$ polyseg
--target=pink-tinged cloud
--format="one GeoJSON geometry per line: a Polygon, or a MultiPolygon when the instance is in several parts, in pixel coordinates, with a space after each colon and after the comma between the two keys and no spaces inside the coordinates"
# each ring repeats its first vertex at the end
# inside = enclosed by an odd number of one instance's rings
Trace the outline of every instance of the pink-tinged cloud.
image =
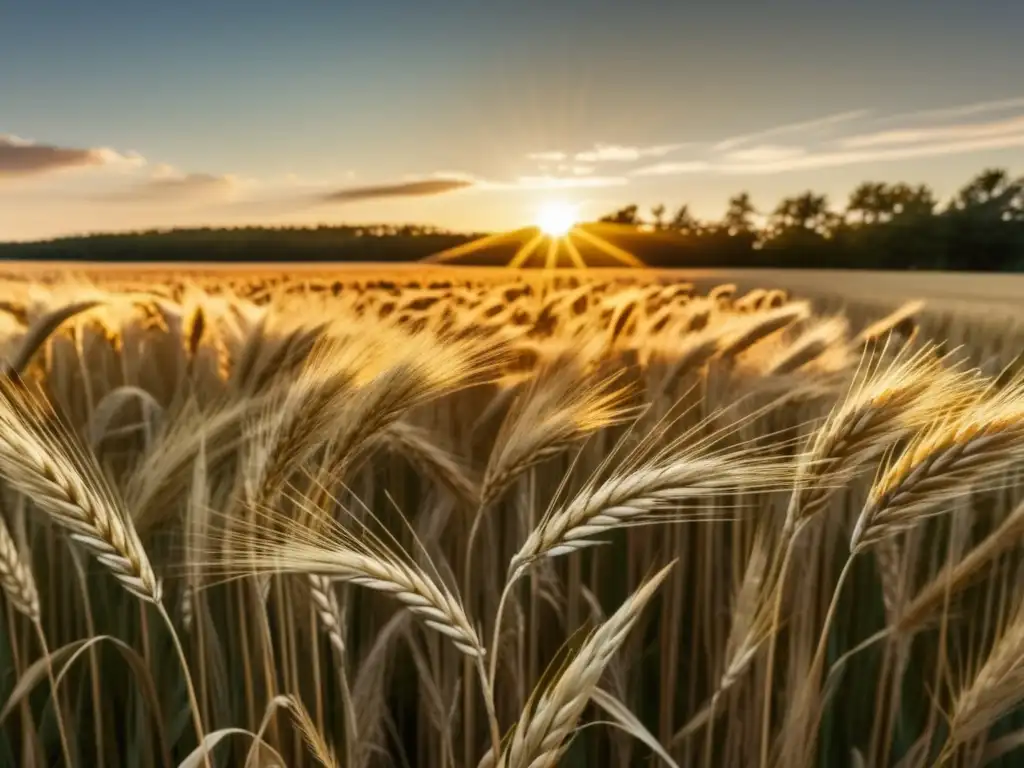
{"type": "Polygon", "coordinates": [[[320,196],[320,201],[326,203],[343,203],[377,199],[411,197],[427,197],[447,194],[474,186],[474,181],[468,178],[433,178],[421,180],[375,185],[354,187],[337,190],[320,196]]]}
{"type": "Polygon", "coordinates": [[[113,150],[105,148],[72,148],[38,143],[10,135],[0,135],[0,179],[36,176],[68,169],[106,166],[121,163],[142,164],[142,158],[136,155],[123,155],[113,150]]]}

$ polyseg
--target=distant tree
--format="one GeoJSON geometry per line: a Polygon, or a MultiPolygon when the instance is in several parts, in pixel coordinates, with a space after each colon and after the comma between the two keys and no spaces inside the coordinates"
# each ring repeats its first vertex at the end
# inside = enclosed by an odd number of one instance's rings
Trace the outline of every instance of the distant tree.
{"type": "Polygon", "coordinates": [[[691,213],[688,205],[683,204],[677,211],[668,227],[672,230],[684,236],[692,236],[698,234],[700,230],[700,223],[691,213]]]}
{"type": "Polygon", "coordinates": [[[659,203],[651,208],[651,214],[653,218],[653,225],[656,230],[663,230],[665,227],[664,217],[666,212],[666,207],[662,204],[659,203]]]}
{"type": "Polygon", "coordinates": [[[887,190],[887,202],[892,206],[888,212],[892,217],[915,217],[930,216],[934,214],[937,202],[931,189],[925,185],[911,186],[899,182],[887,190]]]}
{"type": "Polygon", "coordinates": [[[797,196],[783,199],[772,213],[770,226],[774,232],[781,233],[794,230],[812,232],[822,236],[827,236],[836,223],[837,217],[829,208],[827,197],[809,191],[797,196]]]}
{"type": "Polygon", "coordinates": [[[723,224],[731,236],[743,235],[752,233],[755,229],[753,217],[757,212],[748,193],[744,192],[729,199],[723,220],[723,224]]]}
{"type": "Polygon", "coordinates": [[[871,225],[879,222],[887,206],[887,198],[888,191],[885,184],[874,182],[865,182],[857,186],[851,193],[847,205],[847,214],[855,214],[858,223],[864,225],[871,225]]]}
{"type": "Polygon", "coordinates": [[[983,171],[959,191],[954,202],[955,207],[961,209],[982,208],[1001,198],[1011,185],[1010,177],[1006,170],[989,168],[983,171]]]}
{"type": "Polygon", "coordinates": [[[631,204],[598,219],[602,222],[634,226],[639,223],[638,214],[639,209],[637,205],[631,204]]]}

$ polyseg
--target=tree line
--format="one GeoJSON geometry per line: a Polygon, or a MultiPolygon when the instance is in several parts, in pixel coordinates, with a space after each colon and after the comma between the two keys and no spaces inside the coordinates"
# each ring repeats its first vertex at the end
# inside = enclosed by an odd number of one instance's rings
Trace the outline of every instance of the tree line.
{"type": "Polygon", "coordinates": [[[0,259],[21,260],[115,262],[209,262],[366,261],[395,262],[414,261],[482,236],[474,233],[458,233],[435,227],[414,225],[371,224],[306,227],[296,226],[261,226],[158,229],[127,233],[87,235],[24,243],[0,243],[0,259]]]}
{"type": "Polygon", "coordinates": [[[660,247],[644,259],[652,266],[759,266],[809,268],[918,269],[998,271],[1024,271],[1024,178],[1013,179],[1005,169],[984,169],[942,206],[929,186],[900,183],[864,182],[852,191],[842,211],[835,210],[826,196],[809,191],[782,200],[765,215],[757,210],[749,194],[740,192],[729,200],[724,217],[715,221],[698,220],[684,204],[669,218],[665,205],[654,206],[645,218],[636,205],[629,205],[599,219],[603,222],[670,234],[681,243],[678,253],[660,247]]]}
{"type": "MultiPolygon", "coordinates": [[[[641,215],[638,205],[629,205],[599,219],[616,226],[601,234],[614,243],[618,233],[622,246],[653,267],[762,267],[1024,271],[1024,178],[1013,179],[1006,170],[988,169],[977,175],[943,205],[928,186],[897,183],[865,182],[852,191],[842,211],[833,208],[826,196],[809,191],[782,200],[770,211],[760,212],[747,192],[733,196],[720,220],[700,220],[683,204],[671,216],[662,204],[641,215]]],[[[303,227],[295,226],[175,229],[62,238],[30,243],[0,243],[0,260],[227,262],[308,261],[414,261],[479,238],[482,233],[457,232],[429,226],[380,224],[303,227]]],[[[499,263],[481,254],[476,263],[499,263]]]]}

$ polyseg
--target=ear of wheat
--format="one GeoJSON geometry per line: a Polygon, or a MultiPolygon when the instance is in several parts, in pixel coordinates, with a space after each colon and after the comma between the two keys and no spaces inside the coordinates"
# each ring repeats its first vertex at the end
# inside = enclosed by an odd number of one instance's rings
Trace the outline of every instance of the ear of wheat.
{"type": "Polygon", "coordinates": [[[956,697],[950,720],[950,730],[945,750],[947,754],[956,747],[971,741],[984,733],[1002,717],[1024,699],[1024,610],[1018,607],[1016,615],[992,648],[975,676],[956,697]]]}
{"type": "Polygon", "coordinates": [[[546,371],[539,372],[517,400],[501,428],[485,472],[482,490],[482,503],[487,504],[493,501],[518,477],[532,466],[560,452],[587,435],[622,420],[626,416],[625,403],[629,390],[616,385],[617,375],[595,381],[589,379],[576,360],[557,361],[546,371]]]}
{"type": "Polygon", "coordinates": [[[32,621],[37,621],[40,616],[40,607],[38,593],[32,573],[23,560],[5,522],[0,518],[0,585],[13,607],[32,621]]]}
{"type": "Polygon", "coordinates": [[[835,487],[847,482],[854,473],[896,441],[930,421],[951,399],[955,399],[964,379],[945,368],[933,347],[925,347],[915,353],[899,354],[889,363],[869,362],[857,372],[845,397],[816,432],[809,448],[799,463],[797,477],[787,517],[787,527],[791,528],[813,516],[822,509],[835,487]]]}
{"type": "Polygon", "coordinates": [[[719,353],[724,359],[733,358],[768,336],[796,322],[807,319],[810,315],[810,306],[805,302],[798,302],[742,318],[737,317],[733,322],[737,329],[723,336],[719,346],[719,353]]]}
{"type": "Polygon", "coordinates": [[[161,587],[122,501],[104,475],[94,456],[63,423],[46,402],[32,395],[21,381],[2,375],[0,383],[0,473],[17,489],[28,497],[54,521],[69,531],[71,538],[93,553],[127,590],[144,600],[159,604],[161,597],[161,587]]]}
{"type": "Polygon", "coordinates": [[[387,545],[366,528],[350,531],[315,507],[307,499],[299,501],[304,507],[295,517],[275,512],[256,512],[254,522],[231,525],[221,534],[230,546],[214,549],[210,565],[212,569],[235,574],[303,573],[333,578],[391,595],[429,627],[448,637],[460,651],[470,656],[483,656],[484,648],[461,603],[449,589],[406,556],[387,545]]]}
{"type": "MultiPolygon", "coordinates": [[[[715,437],[699,441],[688,435],[676,441],[652,459],[621,466],[602,482],[592,481],[565,505],[549,511],[529,535],[510,562],[509,574],[519,574],[536,558],[561,556],[598,543],[597,537],[617,528],[666,520],[665,510],[679,510],[694,499],[716,494],[729,494],[737,491],[770,490],[785,487],[793,472],[789,462],[745,448],[708,450],[715,437]]],[[[689,517],[696,520],[699,511],[689,517]]]]}
{"type": "Polygon", "coordinates": [[[641,586],[602,624],[594,631],[554,682],[519,720],[501,762],[502,768],[538,768],[557,765],[563,753],[565,740],[570,736],[609,662],[636,623],[641,613],[673,566],[674,560],[641,586]]]}
{"type": "Polygon", "coordinates": [[[444,344],[411,338],[393,353],[393,362],[367,381],[360,382],[332,424],[333,434],[330,449],[334,458],[330,472],[337,476],[356,461],[371,440],[410,409],[429,400],[477,382],[492,368],[503,352],[500,348],[489,349],[472,342],[451,342],[444,344]]]}
{"type": "Polygon", "coordinates": [[[856,552],[880,540],[912,527],[923,518],[938,511],[952,498],[965,493],[991,473],[1000,471],[1019,459],[1024,451],[1024,390],[1018,385],[1000,391],[978,390],[965,400],[953,398],[945,415],[916,435],[905,449],[888,464],[873,484],[869,497],[857,521],[851,540],[851,550],[856,552]]]}

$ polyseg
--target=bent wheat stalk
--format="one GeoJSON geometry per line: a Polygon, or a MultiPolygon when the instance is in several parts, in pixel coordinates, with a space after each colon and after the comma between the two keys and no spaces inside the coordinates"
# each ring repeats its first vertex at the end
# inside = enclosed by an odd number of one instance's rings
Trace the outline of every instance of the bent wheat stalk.
{"type": "Polygon", "coordinates": [[[32,395],[19,378],[10,375],[0,377],[0,472],[17,490],[29,498],[55,522],[69,532],[70,538],[92,553],[130,593],[155,607],[168,628],[185,677],[197,742],[202,744],[204,737],[201,714],[186,657],[172,622],[161,601],[162,589],[123,502],[104,475],[94,455],[62,421],[49,402],[32,395]]]}
{"type": "MultiPolygon", "coordinates": [[[[640,586],[617,611],[595,630],[551,686],[541,694],[516,725],[507,748],[498,764],[503,768],[541,768],[557,765],[565,749],[565,742],[571,734],[597,686],[605,669],[637,621],[641,613],[673,566],[673,561],[640,586]]],[[[489,754],[482,765],[493,763],[489,754]]]]}

